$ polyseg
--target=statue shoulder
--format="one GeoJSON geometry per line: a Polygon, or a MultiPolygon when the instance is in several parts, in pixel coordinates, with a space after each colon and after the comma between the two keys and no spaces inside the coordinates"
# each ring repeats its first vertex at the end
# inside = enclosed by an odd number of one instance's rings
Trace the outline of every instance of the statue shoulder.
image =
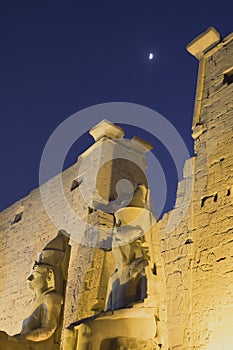
{"type": "Polygon", "coordinates": [[[54,305],[61,305],[63,304],[63,300],[62,296],[58,294],[55,290],[51,290],[53,291],[48,291],[44,293],[44,295],[43,299],[44,303],[48,304],[49,305],[53,304],[54,305]]]}

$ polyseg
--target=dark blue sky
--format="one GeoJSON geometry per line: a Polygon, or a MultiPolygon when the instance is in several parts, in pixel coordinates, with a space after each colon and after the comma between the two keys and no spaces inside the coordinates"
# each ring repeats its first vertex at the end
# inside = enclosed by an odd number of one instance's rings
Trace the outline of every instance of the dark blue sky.
{"type": "MultiPolygon", "coordinates": [[[[9,1],[5,0],[0,2],[0,42],[1,46],[0,65],[0,97],[1,131],[0,143],[2,160],[0,179],[0,210],[6,208],[38,186],[38,177],[41,154],[49,136],[60,123],[72,114],[86,107],[105,102],[120,101],[136,103],[152,108],[170,120],[182,136],[192,154],[191,126],[198,65],[198,61],[186,52],[185,46],[199,34],[212,25],[225,37],[232,32],[232,1],[215,2],[211,1],[105,1],[9,1]],[[156,56],[153,61],[148,61],[148,54],[152,51],[156,56]]],[[[67,158],[66,166],[75,161],[77,154],[88,147],[89,137],[84,137],[75,144],[67,158]]],[[[158,143],[157,149],[166,172],[171,173],[172,168],[164,158],[164,152],[158,143]]],[[[175,190],[175,185],[171,182],[169,189],[171,196],[166,205],[167,209],[172,206],[172,194],[175,190]]],[[[150,135],[145,135],[139,130],[128,128],[127,136],[136,133],[150,139],[150,135]]]]}

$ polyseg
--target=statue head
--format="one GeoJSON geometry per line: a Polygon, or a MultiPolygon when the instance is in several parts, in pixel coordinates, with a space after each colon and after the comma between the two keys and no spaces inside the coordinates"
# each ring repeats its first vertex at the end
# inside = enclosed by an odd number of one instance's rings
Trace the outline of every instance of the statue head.
{"type": "Polygon", "coordinates": [[[64,231],[59,231],[57,236],[44,247],[42,251],[38,254],[38,258],[33,267],[27,281],[29,288],[37,293],[38,292],[43,292],[47,290],[55,289],[58,294],[63,294],[63,271],[64,267],[63,262],[65,254],[69,249],[68,243],[69,239],[67,235],[65,235],[64,231]]]}
{"type": "Polygon", "coordinates": [[[27,280],[28,285],[30,289],[36,292],[41,291],[39,292],[43,292],[49,289],[54,288],[55,288],[54,273],[53,269],[49,266],[41,264],[35,263],[30,274],[30,275],[27,280]]]}

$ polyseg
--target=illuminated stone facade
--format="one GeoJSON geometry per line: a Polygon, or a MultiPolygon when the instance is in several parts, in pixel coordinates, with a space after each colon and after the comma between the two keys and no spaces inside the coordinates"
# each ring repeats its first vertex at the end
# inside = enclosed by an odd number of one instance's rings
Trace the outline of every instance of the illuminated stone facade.
{"type": "MultiPolygon", "coordinates": [[[[78,162],[62,173],[64,194],[75,213],[96,230],[86,232],[85,240],[78,241],[72,234],[69,241],[70,253],[63,310],[60,320],[61,339],[54,349],[74,350],[153,349],[179,350],[185,349],[231,350],[233,341],[232,323],[233,315],[233,117],[233,34],[222,40],[215,29],[211,28],[188,45],[187,50],[200,60],[199,73],[193,122],[193,134],[196,156],[185,163],[183,180],[178,183],[177,198],[174,209],[157,222],[151,212],[150,193],[145,175],[145,154],[151,146],[138,139],[126,146],[122,129],[106,121],[90,130],[96,142],[79,158],[78,162]],[[126,207],[107,210],[107,203],[116,199],[115,185],[121,178],[128,179],[133,185],[133,195],[126,207]],[[98,167],[102,160],[111,158],[99,171],[96,183],[96,192],[81,191],[83,181],[90,178],[94,167],[98,167]],[[185,214],[183,192],[192,183],[192,199],[185,214]],[[77,178],[81,160],[92,156],[92,165],[83,169],[82,177],[77,178]],[[123,159],[114,159],[113,155],[124,148],[130,162],[123,159]],[[179,225],[173,228],[174,218],[184,216],[179,225]],[[82,195],[90,198],[88,206],[82,195]]],[[[9,349],[1,344],[8,341],[5,336],[20,333],[24,308],[31,296],[25,283],[37,254],[57,236],[58,230],[48,216],[42,202],[39,189],[35,189],[27,196],[0,213],[0,248],[1,252],[0,269],[0,329],[7,333],[0,333],[0,350],[9,349]]],[[[52,205],[57,206],[56,177],[43,186],[48,191],[52,205]]],[[[61,208],[57,213],[58,217],[63,215],[65,223],[66,217],[61,208]]]]}
{"type": "Polygon", "coordinates": [[[233,38],[232,34],[220,42],[220,37],[212,28],[191,43],[187,48],[192,53],[196,55],[200,61],[193,125],[193,133],[196,157],[190,160],[193,164],[193,179],[192,200],[189,209],[181,223],[172,233],[166,235],[166,222],[172,214],[178,215],[182,208],[179,198],[186,184],[184,168],[184,179],[178,184],[177,203],[173,212],[166,214],[159,223],[166,279],[166,287],[167,325],[170,349],[219,349],[230,350],[233,342],[233,334],[230,330],[233,317],[233,176],[233,83],[233,38]]]}

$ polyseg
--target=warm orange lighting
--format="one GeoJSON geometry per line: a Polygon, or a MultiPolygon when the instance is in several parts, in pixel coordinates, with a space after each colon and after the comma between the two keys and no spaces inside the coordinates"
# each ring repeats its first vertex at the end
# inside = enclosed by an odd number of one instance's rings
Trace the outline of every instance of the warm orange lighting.
{"type": "Polygon", "coordinates": [[[218,324],[214,327],[213,332],[213,334],[210,343],[206,349],[207,350],[232,350],[233,346],[233,321],[232,323],[233,317],[233,306],[231,307],[223,308],[222,317],[218,324]]]}

